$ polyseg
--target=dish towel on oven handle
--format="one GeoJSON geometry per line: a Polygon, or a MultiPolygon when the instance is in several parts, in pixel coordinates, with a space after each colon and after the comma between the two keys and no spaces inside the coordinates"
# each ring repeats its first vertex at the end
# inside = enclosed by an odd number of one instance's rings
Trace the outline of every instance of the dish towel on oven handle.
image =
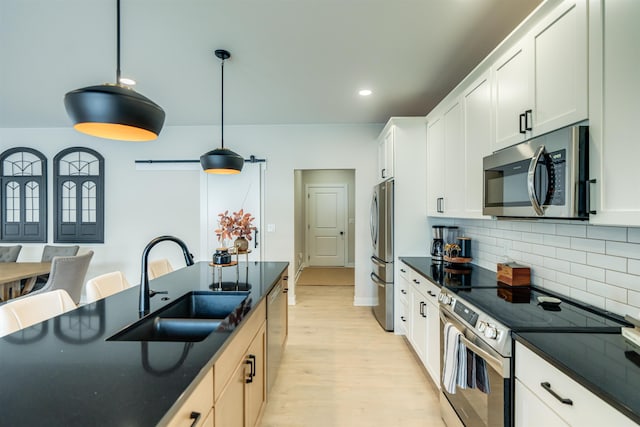
{"type": "Polygon", "coordinates": [[[448,393],[455,394],[459,367],[460,337],[463,334],[452,324],[448,322],[444,325],[443,331],[444,337],[444,350],[442,380],[443,386],[448,393]]]}

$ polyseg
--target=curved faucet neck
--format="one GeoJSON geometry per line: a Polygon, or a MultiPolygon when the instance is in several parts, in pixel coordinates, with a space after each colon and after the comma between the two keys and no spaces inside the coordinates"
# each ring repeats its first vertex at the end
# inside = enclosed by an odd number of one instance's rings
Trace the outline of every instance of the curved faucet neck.
{"type": "Polygon", "coordinates": [[[182,249],[186,264],[188,266],[194,265],[193,257],[186,245],[182,240],[172,236],[165,235],[165,236],[156,237],[147,244],[143,251],[141,263],[141,277],[140,284],[139,307],[139,311],[141,315],[145,315],[149,313],[150,307],[149,285],[148,268],[148,256],[152,248],[161,242],[167,241],[171,241],[179,245],[182,249]]]}

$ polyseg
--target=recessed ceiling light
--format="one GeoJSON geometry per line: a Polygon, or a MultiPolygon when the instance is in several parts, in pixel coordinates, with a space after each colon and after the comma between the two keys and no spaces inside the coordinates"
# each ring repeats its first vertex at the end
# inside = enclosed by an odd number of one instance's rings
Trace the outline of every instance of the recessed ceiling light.
{"type": "Polygon", "coordinates": [[[363,89],[359,91],[359,95],[362,96],[368,96],[372,94],[372,91],[368,89],[363,89]]]}
{"type": "Polygon", "coordinates": [[[125,84],[123,85],[134,86],[136,83],[136,81],[130,78],[122,77],[119,79],[120,83],[125,84]]]}

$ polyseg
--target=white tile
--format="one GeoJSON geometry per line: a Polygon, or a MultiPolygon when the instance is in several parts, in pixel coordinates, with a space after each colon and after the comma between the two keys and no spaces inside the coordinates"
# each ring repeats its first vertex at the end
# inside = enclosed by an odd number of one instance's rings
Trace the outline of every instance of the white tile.
{"type": "Polygon", "coordinates": [[[540,255],[536,255],[531,253],[523,252],[522,255],[522,261],[527,264],[531,265],[542,266],[544,265],[544,258],[540,255]]]}
{"type": "Polygon", "coordinates": [[[606,244],[606,252],[608,255],[612,255],[630,258],[640,259],[640,244],[634,243],[625,243],[621,242],[607,241],[606,244]]]}
{"type": "Polygon", "coordinates": [[[552,280],[549,280],[545,279],[544,282],[543,287],[550,290],[566,296],[570,296],[571,288],[567,286],[563,285],[552,280]]]}
{"type": "Polygon", "coordinates": [[[531,252],[534,254],[546,256],[551,257],[555,257],[556,253],[556,248],[554,247],[542,245],[535,244],[531,244],[531,252]]]}
{"type": "Polygon", "coordinates": [[[504,230],[511,230],[513,229],[511,220],[509,221],[498,220],[496,224],[496,228],[504,230]]]}
{"type": "Polygon", "coordinates": [[[512,229],[515,231],[527,232],[531,232],[532,227],[532,223],[531,222],[519,221],[514,221],[512,224],[512,229]]]}
{"type": "Polygon", "coordinates": [[[553,246],[557,247],[570,248],[571,244],[571,238],[566,236],[544,235],[543,241],[545,245],[553,246]]]}
{"type": "Polygon", "coordinates": [[[523,252],[531,252],[531,244],[520,241],[513,241],[512,244],[512,248],[523,252]]]}
{"type": "Polygon", "coordinates": [[[587,254],[583,251],[579,251],[570,249],[558,248],[556,250],[556,257],[559,259],[584,264],[586,264],[587,254]]]}
{"type": "Polygon", "coordinates": [[[628,241],[634,243],[640,243],[640,228],[636,227],[629,227],[628,230],[628,241]]]}
{"type": "Polygon", "coordinates": [[[490,229],[490,236],[493,236],[497,238],[503,238],[503,237],[505,230],[504,230],[496,228],[494,229],[490,229]]]}
{"type": "Polygon", "coordinates": [[[605,253],[605,241],[601,240],[591,239],[575,238],[571,238],[571,248],[577,250],[596,253],[605,253]]]}
{"type": "Polygon", "coordinates": [[[569,286],[573,289],[579,289],[585,291],[587,288],[587,279],[585,278],[561,272],[556,272],[556,282],[569,286]]]}
{"type": "Polygon", "coordinates": [[[606,272],[606,280],[602,280],[606,282],[606,283],[627,288],[629,289],[640,290],[640,276],[608,270],[606,272]]]}
{"type": "Polygon", "coordinates": [[[521,241],[522,239],[522,232],[516,231],[503,230],[503,237],[507,239],[521,241]]]}
{"type": "Polygon", "coordinates": [[[532,224],[532,228],[531,231],[535,233],[550,234],[555,234],[556,230],[556,224],[551,223],[537,222],[532,224]]]}
{"type": "Polygon", "coordinates": [[[631,274],[638,275],[640,275],[640,260],[630,259],[628,261],[628,268],[627,272],[631,274]]]}
{"type": "Polygon", "coordinates": [[[557,271],[544,268],[538,268],[534,270],[533,269],[532,274],[535,273],[535,276],[543,279],[548,280],[555,281],[556,279],[556,272],[557,271]]]}
{"type": "Polygon", "coordinates": [[[605,304],[605,309],[621,316],[628,314],[635,317],[639,317],[640,310],[639,309],[640,307],[621,303],[610,299],[606,299],[605,304]]]}
{"type": "Polygon", "coordinates": [[[605,271],[604,269],[576,263],[571,263],[571,274],[578,276],[595,280],[600,281],[605,281],[605,271]]]}
{"type": "Polygon", "coordinates": [[[570,292],[570,296],[575,299],[582,302],[599,308],[604,310],[605,304],[605,299],[604,297],[589,293],[582,290],[572,288],[570,292]]]}
{"type": "Polygon", "coordinates": [[[494,271],[496,270],[496,266],[495,262],[494,262],[487,260],[482,259],[478,260],[476,258],[476,265],[477,265],[484,268],[489,270],[494,271]]]}
{"type": "Polygon", "coordinates": [[[515,261],[521,261],[522,259],[522,252],[516,250],[510,249],[509,248],[506,255],[510,258],[515,261]]]}
{"type": "Polygon", "coordinates": [[[556,224],[556,234],[559,235],[575,237],[582,237],[582,238],[586,237],[586,225],[562,224],[556,224]]]}
{"type": "Polygon", "coordinates": [[[640,292],[631,290],[629,290],[628,293],[628,304],[629,304],[640,307],[640,292]]]}
{"type": "Polygon", "coordinates": [[[587,230],[587,237],[593,239],[608,240],[621,241],[623,242],[627,240],[627,228],[621,227],[595,226],[588,225],[587,230]]]}
{"type": "Polygon", "coordinates": [[[589,292],[600,296],[620,302],[625,303],[627,302],[627,289],[621,287],[615,286],[610,285],[605,283],[592,280],[587,280],[587,292],[589,292]]]}
{"type": "Polygon", "coordinates": [[[554,258],[544,257],[544,267],[557,271],[568,273],[570,272],[570,262],[554,258]]]}
{"type": "Polygon", "coordinates": [[[626,258],[612,256],[592,253],[587,253],[587,264],[591,266],[599,267],[604,268],[608,270],[614,270],[622,272],[627,272],[627,262],[626,258]]]}
{"type": "Polygon", "coordinates": [[[522,232],[522,240],[525,242],[540,244],[544,243],[543,242],[543,234],[537,233],[522,232]]]}

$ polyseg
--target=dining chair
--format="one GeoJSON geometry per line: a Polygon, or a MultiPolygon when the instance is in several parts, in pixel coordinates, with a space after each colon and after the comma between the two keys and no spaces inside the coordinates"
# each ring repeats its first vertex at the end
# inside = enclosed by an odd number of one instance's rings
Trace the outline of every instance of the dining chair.
{"type": "Polygon", "coordinates": [[[22,247],[21,245],[17,245],[13,246],[0,246],[0,262],[16,262],[22,247]]]}
{"type": "Polygon", "coordinates": [[[37,295],[27,296],[10,301],[3,305],[0,305],[0,337],[4,336],[46,320],[76,308],[76,305],[66,291],[61,289],[48,292],[44,292],[37,295]]]}
{"type": "MultiPolygon", "coordinates": [[[[65,246],[49,245],[45,245],[42,254],[41,258],[41,262],[51,262],[54,256],[73,256],[77,255],[79,249],[79,245],[65,246]]],[[[48,280],[49,274],[37,276],[36,282],[33,289],[34,291],[38,290],[44,286],[48,280]]]]}
{"type": "Polygon", "coordinates": [[[163,258],[155,260],[149,262],[148,271],[149,279],[154,279],[161,276],[174,271],[172,266],[167,258],[163,258]]]}
{"type": "Polygon", "coordinates": [[[32,295],[59,289],[65,289],[76,304],[80,301],[83,286],[87,271],[94,252],[90,250],[85,254],[73,256],[54,256],[52,259],[51,271],[48,279],[42,288],[30,292],[28,295],[32,295]]]}
{"type": "Polygon", "coordinates": [[[95,277],[87,281],[85,291],[85,298],[87,303],[91,303],[119,292],[132,287],[124,275],[121,271],[115,271],[95,277]]]}

